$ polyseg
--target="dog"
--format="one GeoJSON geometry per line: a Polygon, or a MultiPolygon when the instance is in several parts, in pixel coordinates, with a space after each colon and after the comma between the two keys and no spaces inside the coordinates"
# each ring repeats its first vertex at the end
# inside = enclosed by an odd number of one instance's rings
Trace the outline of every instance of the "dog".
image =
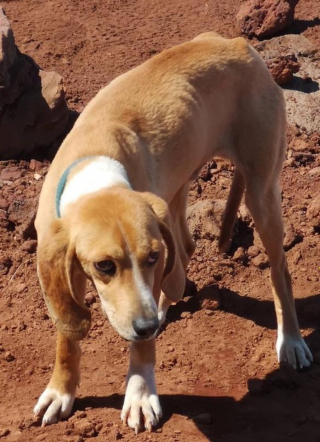
{"type": "Polygon", "coordinates": [[[120,418],[137,433],[141,427],[150,430],[157,425],[162,413],[155,382],[155,337],[171,303],[180,300],[184,291],[186,279],[185,272],[195,247],[186,223],[186,210],[189,185],[203,165],[214,156],[229,158],[236,168],[222,223],[219,247],[222,252],[228,248],[238,207],[243,195],[270,260],[272,285],[278,325],[276,349],[279,360],[300,368],[309,366],[313,358],[300,333],[296,315],[290,277],[283,248],[283,228],[279,179],[286,148],[286,119],[284,97],[258,53],[242,38],[226,39],[215,33],[204,33],[190,41],[166,50],[114,80],[89,103],[64,141],[52,163],[41,192],[35,224],[38,236],[38,275],[47,306],[58,333],[55,367],[50,381],[33,410],[44,426],[70,416],[79,380],[80,348],[78,342],[86,336],[90,327],[90,312],[84,303],[87,278],[92,281],[99,295],[103,311],[119,334],[130,342],[130,361],[125,398],[120,418]]]}

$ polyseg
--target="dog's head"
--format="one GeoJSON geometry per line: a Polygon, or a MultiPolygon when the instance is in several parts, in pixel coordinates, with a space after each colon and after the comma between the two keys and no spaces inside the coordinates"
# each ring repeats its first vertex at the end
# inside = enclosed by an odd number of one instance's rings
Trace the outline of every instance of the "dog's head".
{"type": "Polygon", "coordinates": [[[87,333],[90,326],[90,311],[83,305],[87,278],[93,281],[101,300],[103,310],[118,333],[127,340],[139,340],[153,337],[158,329],[157,306],[162,285],[175,266],[175,245],[171,230],[167,204],[161,199],[152,194],[135,192],[125,189],[114,188],[84,197],[72,205],[64,217],[54,221],[45,237],[38,246],[38,271],[41,284],[50,313],[59,330],[71,339],[82,339],[87,333]]]}

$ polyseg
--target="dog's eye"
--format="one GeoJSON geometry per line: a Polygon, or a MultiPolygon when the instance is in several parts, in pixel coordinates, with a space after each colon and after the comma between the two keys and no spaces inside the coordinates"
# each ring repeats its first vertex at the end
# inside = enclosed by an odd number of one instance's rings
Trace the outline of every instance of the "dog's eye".
{"type": "Polygon", "coordinates": [[[159,252],[157,251],[152,251],[151,253],[150,251],[147,262],[148,266],[152,266],[153,265],[158,261],[159,257],[159,252]]]}
{"type": "Polygon", "coordinates": [[[111,260],[105,260],[98,262],[94,263],[95,268],[100,272],[104,273],[110,276],[114,276],[114,275],[116,272],[116,267],[115,263],[111,260]]]}

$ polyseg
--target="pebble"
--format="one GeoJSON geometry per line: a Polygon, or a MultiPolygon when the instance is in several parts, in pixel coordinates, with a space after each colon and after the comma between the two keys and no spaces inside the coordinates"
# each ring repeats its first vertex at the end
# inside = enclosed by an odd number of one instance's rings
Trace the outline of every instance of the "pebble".
{"type": "Polygon", "coordinates": [[[307,173],[311,176],[319,175],[320,173],[320,166],[318,167],[316,167],[312,169],[307,173]]]}
{"type": "Polygon", "coordinates": [[[5,359],[7,362],[11,362],[15,360],[15,358],[9,351],[5,353],[5,359]]]}
{"type": "Polygon", "coordinates": [[[268,257],[265,253],[260,253],[259,255],[253,258],[251,262],[252,262],[253,265],[261,269],[265,269],[269,266],[269,262],[268,257]]]}
{"type": "Polygon", "coordinates": [[[93,304],[94,302],[95,304],[96,299],[93,293],[90,292],[85,295],[85,302],[89,305],[93,304]]]}
{"type": "Polygon", "coordinates": [[[0,438],[3,437],[5,437],[9,435],[10,434],[10,430],[6,428],[0,428],[0,438]]]}
{"type": "Polygon", "coordinates": [[[75,432],[83,437],[92,437],[96,436],[96,430],[94,424],[87,419],[82,419],[80,420],[75,422],[74,424],[74,428],[75,432]]]}
{"type": "Polygon", "coordinates": [[[30,253],[30,254],[35,252],[37,247],[37,241],[35,240],[28,240],[24,242],[20,247],[21,250],[30,253]]]}

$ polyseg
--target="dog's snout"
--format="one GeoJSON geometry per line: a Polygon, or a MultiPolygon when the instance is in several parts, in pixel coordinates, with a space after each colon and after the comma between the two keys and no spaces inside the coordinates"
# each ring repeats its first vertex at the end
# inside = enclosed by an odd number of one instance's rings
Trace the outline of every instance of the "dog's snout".
{"type": "Polygon", "coordinates": [[[157,317],[156,317],[152,319],[141,319],[133,320],[132,323],[133,328],[139,337],[139,338],[146,339],[153,335],[159,327],[159,321],[157,317]]]}

